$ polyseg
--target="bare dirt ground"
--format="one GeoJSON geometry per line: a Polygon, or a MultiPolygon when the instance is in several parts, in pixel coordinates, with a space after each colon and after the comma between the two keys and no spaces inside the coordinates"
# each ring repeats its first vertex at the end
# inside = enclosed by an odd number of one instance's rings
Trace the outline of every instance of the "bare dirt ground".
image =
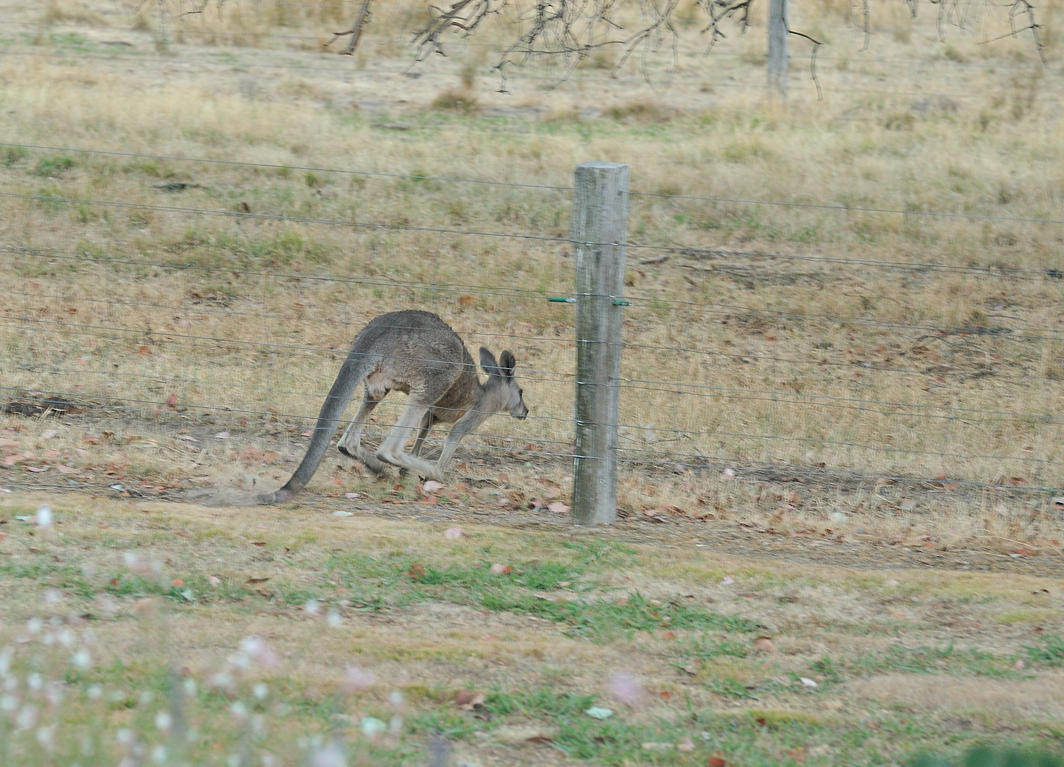
{"type": "MultiPolygon", "coordinates": [[[[1064,548],[1058,545],[989,538],[953,540],[948,537],[916,536],[904,533],[889,537],[872,534],[851,523],[798,529],[783,523],[779,528],[742,520],[696,519],[666,510],[621,509],[615,525],[583,532],[608,539],[671,548],[692,548],[754,559],[828,565],[861,570],[920,568],[1064,577],[1064,548]]],[[[351,512],[395,520],[491,525],[501,528],[580,533],[569,517],[529,503],[500,505],[495,499],[517,487],[505,473],[528,459],[537,461],[537,473],[560,476],[572,469],[566,461],[518,451],[469,453],[460,460],[455,483],[470,488],[459,503],[445,497],[417,498],[417,487],[406,481],[407,492],[380,504],[366,497],[347,499],[343,485],[361,483],[356,463],[331,450],[318,473],[334,477],[327,488],[319,481],[283,508],[257,507],[264,514],[351,512]]],[[[6,486],[16,490],[87,493],[96,497],[185,502],[228,496],[250,499],[255,493],[282,483],[302,455],[275,441],[281,456],[265,477],[265,467],[243,460],[240,467],[216,467],[196,480],[172,483],[155,476],[126,475],[104,465],[85,465],[77,473],[60,477],[58,471],[28,471],[25,466],[49,465],[31,461],[7,470],[6,486]]],[[[226,421],[221,419],[155,421],[131,419],[125,414],[100,408],[65,416],[63,420],[92,434],[136,433],[140,440],[172,444],[174,450],[187,449],[191,443],[209,443],[226,421]]],[[[868,494],[865,484],[825,472],[823,478],[812,479],[736,465],[735,482],[747,485],[758,499],[787,499],[798,487],[804,496],[823,498],[826,505],[838,505],[840,496],[868,494]]],[[[906,499],[930,510],[946,495],[951,503],[969,503],[974,509],[987,504],[985,489],[916,481],[892,482],[875,490],[885,501],[906,499]]],[[[256,430],[227,425],[227,445],[237,456],[264,439],[256,430]]],[[[35,401],[24,399],[6,403],[8,434],[20,434],[27,415],[11,416],[10,411],[31,410],[35,401]]],[[[621,476],[648,481],[660,476],[660,468],[625,466],[621,476]]],[[[51,419],[30,416],[28,431],[46,428],[51,419]]],[[[395,477],[376,480],[382,494],[397,486],[395,477]]],[[[994,502],[1009,501],[1007,491],[994,491],[994,502]]],[[[719,474],[720,467],[707,467],[706,473],[719,474]]]]}

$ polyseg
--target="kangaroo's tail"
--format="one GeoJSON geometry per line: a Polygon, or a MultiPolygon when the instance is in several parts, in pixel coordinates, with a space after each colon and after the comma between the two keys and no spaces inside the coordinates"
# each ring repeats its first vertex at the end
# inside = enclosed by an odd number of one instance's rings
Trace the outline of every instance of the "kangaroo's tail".
{"type": "Polygon", "coordinates": [[[283,502],[300,490],[309,482],[327,449],[343,413],[357,387],[367,374],[371,361],[369,357],[353,348],[341,368],[321,408],[309,447],[301,462],[289,480],[277,491],[259,496],[259,503],[270,504],[283,502]]]}

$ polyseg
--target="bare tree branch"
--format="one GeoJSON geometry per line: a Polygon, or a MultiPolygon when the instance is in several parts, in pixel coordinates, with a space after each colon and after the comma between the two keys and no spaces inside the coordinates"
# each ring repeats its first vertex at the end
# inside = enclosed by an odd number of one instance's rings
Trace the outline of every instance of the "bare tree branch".
{"type": "Polygon", "coordinates": [[[323,47],[328,47],[336,40],[341,37],[350,35],[351,39],[346,47],[340,51],[340,55],[353,55],[370,17],[370,7],[372,0],[363,0],[351,29],[340,32],[334,32],[332,37],[328,42],[324,43],[323,47]]]}
{"type": "Polygon", "coordinates": [[[1013,36],[1017,36],[1024,31],[1031,30],[1036,50],[1043,65],[1047,64],[1044,48],[1044,44],[1039,33],[1040,26],[1036,21],[1034,14],[1034,6],[1027,0],[1014,0],[1010,8],[1009,17],[1013,36]],[[1016,16],[1021,14],[1026,15],[1028,20],[1028,25],[1021,29],[1016,30],[1015,21],[1016,16]]]}
{"type": "MultiPolygon", "coordinates": [[[[425,59],[429,53],[434,52],[440,55],[445,55],[440,38],[446,31],[457,30],[467,36],[472,34],[487,16],[499,12],[492,0],[455,0],[447,10],[434,6],[430,8],[433,16],[426,26],[416,32],[412,41],[417,47],[416,60],[420,61],[425,59]]],[[[507,0],[497,0],[500,6],[506,5],[507,0]]]]}
{"type": "MultiPolygon", "coordinates": [[[[680,35],[674,23],[683,0],[538,0],[520,3],[516,0],[447,0],[441,5],[429,5],[429,19],[415,31],[411,40],[416,50],[414,63],[424,61],[430,53],[445,55],[445,37],[451,33],[466,38],[476,33],[489,18],[508,12],[514,13],[520,33],[510,45],[503,47],[494,68],[501,77],[500,90],[505,90],[505,67],[543,56],[561,57],[567,74],[597,51],[613,47],[621,52],[612,68],[616,71],[638,54],[642,56],[645,72],[649,70],[649,53],[670,43],[676,56],[680,35]],[[620,12],[637,6],[639,20],[629,29],[620,12]]],[[[756,0],[694,0],[693,8],[706,20],[700,33],[708,38],[708,50],[726,37],[726,31],[735,26],[743,33],[750,27],[750,11],[756,0]]],[[[1000,0],[1002,7],[1008,7],[1011,32],[1001,37],[1016,36],[1030,29],[1041,61],[1045,62],[1045,48],[1035,16],[1034,0],[1000,0]],[[1020,28],[1016,25],[1021,18],[1028,22],[1020,28]]],[[[945,40],[945,24],[963,26],[973,4],[970,0],[927,0],[938,7],[936,23],[939,39],[945,40]]],[[[342,53],[349,54],[355,50],[369,18],[371,0],[362,0],[358,14],[350,29],[334,33],[327,46],[343,35],[352,37],[342,53]]],[[[811,44],[810,73],[819,97],[823,96],[815,62],[822,42],[804,33],[787,28],[788,33],[809,40],[811,44]]],[[[871,0],[860,0],[865,51],[869,48],[871,35],[871,0]]],[[[915,19],[919,0],[898,0],[905,3],[915,19]]],[[[202,12],[211,0],[193,0],[201,5],[195,12],[202,12]]],[[[220,5],[226,0],[214,0],[220,5]]]]}
{"type": "Polygon", "coordinates": [[[709,24],[702,30],[703,34],[707,32],[711,33],[710,48],[718,41],[726,37],[721,28],[724,22],[730,20],[734,21],[744,33],[749,26],[749,10],[754,0],[698,0],[698,6],[702,8],[709,18],[709,24]]]}
{"type": "Polygon", "coordinates": [[[818,101],[823,101],[823,94],[816,68],[816,57],[822,42],[807,34],[797,31],[788,28],[788,34],[803,38],[811,42],[813,46],[811,50],[810,59],[810,70],[811,78],[816,88],[818,96],[818,101]]]}

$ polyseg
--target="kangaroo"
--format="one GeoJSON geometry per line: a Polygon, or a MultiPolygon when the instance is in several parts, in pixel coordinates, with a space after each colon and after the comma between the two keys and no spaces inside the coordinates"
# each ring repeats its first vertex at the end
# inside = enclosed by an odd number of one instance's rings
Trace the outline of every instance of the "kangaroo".
{"type": "Polygon", "coordinates": [[[345,410],[360,382],[365,386],[360,407],[338,443],[338,449],[347,456],[357,458],[376,474],[384,471],[387,463],[442,482],[459,441],[496,412],[507,411],[515,418],[524,419],[529,412],[514,376],[515,359],[511,351],[503,351],[498,362],[488,349],[480,347],[480,364],[489,379],[483,383],[479,380],[474,362],[458,334],[437,315],[415,309],[383,314],[371,320],[356,336],[350,351],[321,408],[310,445],[294,474],[279,490],[259,497],[261,504],[282,503],[304,487],[317,469],[345,410]],[[375,453],[359,444],[367,417],[392,389],[408,394],[407,406],[375,453]],[[426,436],[436,423],[453,423],[436,464],[419,457],[426,436]],[[411,453],[403,450],[411,435],[415,440],[411,453]]]}

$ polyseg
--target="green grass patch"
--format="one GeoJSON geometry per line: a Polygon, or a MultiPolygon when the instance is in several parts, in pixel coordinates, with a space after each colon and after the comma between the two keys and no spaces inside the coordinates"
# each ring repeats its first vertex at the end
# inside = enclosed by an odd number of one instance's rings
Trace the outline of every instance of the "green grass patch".
{"type": "Polygon", "coordinates": [[[1064,637],[1057,635],[1048,635],[1043,638],[1041,646],[1025,646],[1024,648],[1030,659],[1038,664],[1055,667],[1064,666],[1064,637]]]}
{"type": "Polygon", "coordinates": [[[53,157],[46,157],[39,160],[34,168],[34,173],[39,176],[48,178],[61,176],[75,167],[76,163],[74,159],[69,156],[62,155],[53,157]]]}
{"type": "Polygon", "coordinates": [[[662,629],[754,632],[759,624],[744,618],[719,614],[675,600],[650,600],[638,593],[606,593],[597,585],[593,570],[628,557],[624,550],[601,546],[567,546],[576,556],[571,560],[533,560],[506,565],[501,571],[493,569],[491,556],[475,565],[447,564],[436,565],[413,559],[405,554],[374,556],[355,554],[334,555],[326,564],[327,576],[353,591],[361,603],[379,608],[389,605],[402,606],[422,601],[439,600],[496,611],[523,613],[567,625],[568,634],[604,642],[618,637],[662,629]]]}
{"type": "Polygon", "coordinates": [[[922,755],[912,762],[912,767],[1064,767],[1064,755],[1040,749],[1024,749],[1009,747],[980,746],[969,750],[961,757],[954,759],[933,755],[922,755]]]}
{"type": "Polygon", "coordinates": [[[942,674],[987,677],[1011,677],[1019,674],[1015,667],[1016,657],[996,654],[970,648],[959,648],[950,644],[942,647],[905,647],[901,645],[892,645],[884,651],[859,655],[846,663],[845,670],[862,675],[890,673],[942,674]]]}

